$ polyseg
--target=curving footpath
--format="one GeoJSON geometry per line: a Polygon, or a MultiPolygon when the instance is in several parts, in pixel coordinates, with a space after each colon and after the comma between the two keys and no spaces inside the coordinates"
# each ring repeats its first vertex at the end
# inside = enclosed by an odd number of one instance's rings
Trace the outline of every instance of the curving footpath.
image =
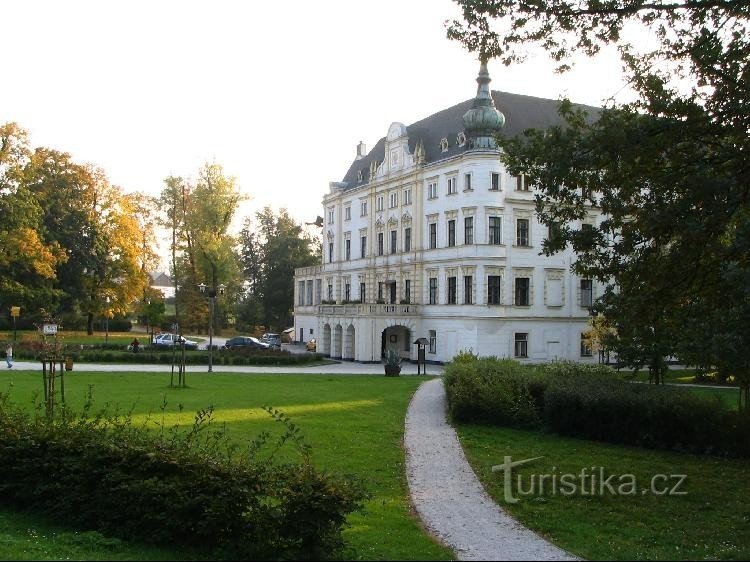
{"type": "Polygon", "coordinates": [[[573,556],[553,545],[523,526],[500,509],[485,492],[466,459],[455,432],[446,420],[446,398],[442,379],[434,379],[421,385],[412,399],[406,416],[405,441],[408,484],[413,503],[422,520],[431,533],[454,550],[459,560],[577,560],[573,556]]]}

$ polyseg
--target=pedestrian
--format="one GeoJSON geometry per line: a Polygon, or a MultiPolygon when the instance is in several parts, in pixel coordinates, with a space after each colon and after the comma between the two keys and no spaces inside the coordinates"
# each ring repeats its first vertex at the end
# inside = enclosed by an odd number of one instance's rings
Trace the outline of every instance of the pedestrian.
{"type": "Polygon", "coordinates": [[[12,368],[13,354],[13,350],[12,345],[10,342],[6,347],[6,360],[8,369],[12,368]]]}
{"type": "Polygon", "coordinates": [[[138,339],[136,338],[135,337],[131,345],[132,348],[135,354],[136,353],[139,351],[139,346],[140,344],[138,339]]]}

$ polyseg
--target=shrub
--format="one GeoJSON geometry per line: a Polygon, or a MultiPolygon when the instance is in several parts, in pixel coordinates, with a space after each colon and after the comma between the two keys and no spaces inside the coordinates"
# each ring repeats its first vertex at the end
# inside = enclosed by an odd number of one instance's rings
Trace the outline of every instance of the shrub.
{"type": "Polygon", "coordinates": [[[444,379],[450,415],[455,421],[466,421],[523,427],[533,427],[539,424],[540,407],[536,398],[542,394],[537,388],[540,383],[538,375],[531,369],[514,360],[491,358],[478,359],[470,354],[462,354],[446,366],[444,379]]]}
{"type": "Polygon", "coordinates": [[[746,455],[733,427],[741,425],[744,415],[729,411],[720,399],[708,399],[684,389],[631,383],[589,375],[569,378],[560,376],[550,379],[544,398],[544,421],[547,428],[560,434],[621,444],[725,455],[746,455]]]}
{"type": "Polygon", "coordinates": [[[358,484],[318,472],[309,462],[309,453],[296,428],[282,413],[270,412],[286,429],[283,440],[300,445],[301,463],[280,465],[257,455],[268,436],[262,436],[251,445],[251,456],[234,454],[224,432],[209,428],[211,409],[201,410],[191,431],[150,432],[133,424],[132,420],[103,413],[93,415],[86,409],[76,416],[65,410],[53,420],[29,415],[10,405],[6,394],[0,397],[0,497],[5,504],[46,513],[85,529],[93,529],[111,536],[157,544],[179,544],[211,551],[235,559],[328,559],[342,546],[341,533],[347,514],[358,508],[365,496],[358,484]]]}
{"type": "Polygon", "coordinates": [[[684,389],[627,382],[613,376],[613,371],[605,366],[559,362],[529,367],[508,359],[478,358],[470,353],[461,353],[446,366],[444,379],[450,415],[458,422],[474,422],[515,427],[540,427],[564,435],[613,443],[702,453],[749,457],[750,453],[750,412],[730,412],[719,399],[709,399],[684,389]]]}

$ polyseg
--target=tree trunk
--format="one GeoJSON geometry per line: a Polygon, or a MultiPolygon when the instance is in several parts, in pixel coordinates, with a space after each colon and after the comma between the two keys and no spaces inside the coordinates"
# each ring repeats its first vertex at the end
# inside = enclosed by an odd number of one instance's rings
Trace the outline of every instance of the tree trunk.
{"type": "Polygon", "coordinates": [[[94,316],[93,312],[88,312],[87,317],[87,334],[89,335],[93,335],[93,324],[94,316]]]}

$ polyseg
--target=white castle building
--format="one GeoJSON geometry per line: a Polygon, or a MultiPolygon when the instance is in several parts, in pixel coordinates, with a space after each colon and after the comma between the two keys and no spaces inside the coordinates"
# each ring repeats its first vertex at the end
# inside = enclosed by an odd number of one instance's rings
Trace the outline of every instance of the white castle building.
{"type": "MultiPolygon", "coordinates": [[[[489,90],[487,65],[481,64],[476,97],[408,126],[396,122],[369,153],[360,142],[356,158],[341,182],[332,182],[323,200],[323,264],[295,270],[295,338],[299,341],[317,340],[318,351],[331,357],[364,361],[379,361],[387,348],[397,349],[405,359],[417,360],[416,338],[428,339],[427,360],[445,362],[462,350],[535,362],[557,359],[592,360],[591,351],[582,343],[582,333],[588,328],[589,308],[597,295],[597,283],[574,276],[569,269],[575,257],[571,250],[549,257],[540,254],[547,229],[535,219],[533,186],[507,173],[500,160],[493,136],[502,129],[506,136],[518,135],[527,128],[545,128],[560,121],[555,101],[489,90]]],[[[584,223],[595,224],[598,218],[594,210],[584,223]]]]}

